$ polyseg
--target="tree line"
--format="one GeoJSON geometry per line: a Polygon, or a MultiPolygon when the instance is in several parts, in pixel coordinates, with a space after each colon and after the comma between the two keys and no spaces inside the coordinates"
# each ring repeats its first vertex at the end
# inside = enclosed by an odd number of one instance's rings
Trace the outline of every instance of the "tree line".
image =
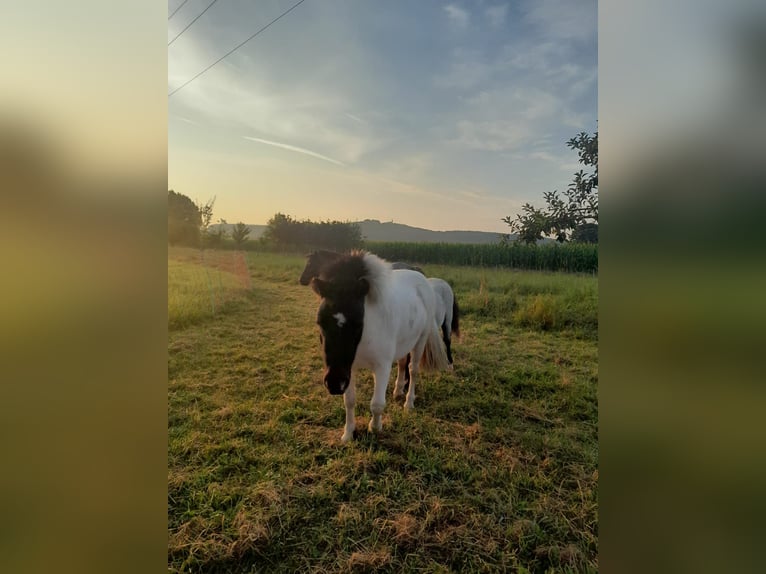
{"type": "Polygon", "coordinates": [[[285,214],[278,213],[268,221],[266,230],[263,237],[264,242],[276,245],[301,249],[330,249],[338,251],[344,251],[361,247],[363,240],[361,230],[358,224],[349,222],[331,221],[314,222],[309,220],[296,220],[285,214]]]}
{"type": "Polygon", "coordinates": [[[215,197],[203,204],[196,203],[186,195],[168,190],[168,241],[170,245],[179,245],[203,248],[217,248],[233,246],[240,249],[245,247],[284,250],[328,249],[343,251],[361,247],[364,241],[358,224],[349,222],[297,220],[288,215],[277,213],[268,222],[264,235],[258,241],[249,239],[251,229],[241,221],[227,231],[227,222],[220,218],[217,225],[212,225],[215,197]]]}
{"type": "Polygon", "coordinates": [[[239,249],[247,242],[250,232],[249,226],[239,221],[228,234],[225,229],[226,221],[219,218],[219,223],[215,230],[211,227],[215,197],[202,204],[195,203],[187,195],[168,190],[168,241],[170,245],[181,245],[195,247],[221,247],[228,236],[239,249]]]}

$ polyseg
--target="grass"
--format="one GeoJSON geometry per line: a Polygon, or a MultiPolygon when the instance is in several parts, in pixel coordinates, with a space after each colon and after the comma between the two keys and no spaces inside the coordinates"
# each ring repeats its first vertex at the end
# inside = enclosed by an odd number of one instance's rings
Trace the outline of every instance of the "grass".
{"type": "MultiPolygon", "coordinates": [[[[169,285],[189,284],[189,276],[205,277],[204,270],[231,274],[234,279],[222,277],[219,296],[230,302],[212,313],[202,312],[185,319],[183,303],[169,308],[168,518],[169,531],[168,561],[171,572],[597,572],[597,285],[595,277],[430,265],[423,270],[452,282],[461,308],[462,340],[453,342],[456,372],[426,375],[418,389],[415,411],[408,416],[390,395],[380,436],[363,431],[351,445],[340,445],[344,417],[342,399],[329,396],[321,383],[322,365],[315,323],[316,295],[296,282],[305,261],[300,257],[262,253],[247,253],[247,276],[225,270],[227,264],[210,256],[201,266],[197,253],[170,252],[169,285]]],[[[357,427],[366,430],[373,377],[363,370],[358,384],[357,427]]],[[[190,282],[198,287],[174,292],[197,302],[189,306],[203,308],[210,291],[204,281],[190,282]]]]}
{"type": "Polygon", "coordinates": [[[249,273],[244,255],[236,252],[218,252],[202,251],[186,248],[170,248],[168,264],[168,308],[169,328],[173,329],[187,326],[226,312],[231,307],[245,298],[250,282],[249,273]]]}

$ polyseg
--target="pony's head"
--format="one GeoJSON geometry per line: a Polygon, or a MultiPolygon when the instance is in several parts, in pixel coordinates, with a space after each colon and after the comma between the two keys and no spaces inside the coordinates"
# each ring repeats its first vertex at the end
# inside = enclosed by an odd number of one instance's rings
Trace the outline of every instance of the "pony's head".
{"type": "Polygon", "coordinates": [[[331,262],[336,260],[342,256],[342,254],[335,252],[323,250],[317,250],[307,255],[307,262],[299,281],[301,285],[309,285],[312,278],[319,276],[323,267],[331,262]]]}
{"type": "Polygon", "coordinates": [[[326,368],[323,383],[331,394],[343,394],[350,383],[351,370],[364,328],[365,302],[367,295],[374,291],[379,281],[378,275],[386,269],[385,264],[373,255],[362,252],[355,252],[339,259],[322,270],[322,277],[314,277],[310,283],[313,290],[322,298],[317,315],[317,323],[320,329],[320,340],[326,368]]]}

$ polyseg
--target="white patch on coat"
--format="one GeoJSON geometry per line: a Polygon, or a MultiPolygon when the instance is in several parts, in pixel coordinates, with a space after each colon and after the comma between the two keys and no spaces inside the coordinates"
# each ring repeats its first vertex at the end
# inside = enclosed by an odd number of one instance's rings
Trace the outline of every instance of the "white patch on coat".
{"type": "Polygon", "coordinates": [[[346,318],[344,314],[339,312],[339,313],[334,314],[333,316],[336,320],[339,328],[342,328],[343,326],[346,322],[346,318]]]}

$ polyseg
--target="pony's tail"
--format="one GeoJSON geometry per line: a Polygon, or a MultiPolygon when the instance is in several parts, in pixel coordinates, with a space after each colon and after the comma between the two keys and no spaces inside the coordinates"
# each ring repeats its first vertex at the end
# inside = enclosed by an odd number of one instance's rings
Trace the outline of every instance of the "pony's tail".
{"type": "Polygon", "coordinates": [[[421,368],[428,370],[437,370],[435,371],[447,370],[449,366],[448,358],[440,336],[439,330],[434,322],[433,326],[429,331],[429,333],[420,363],[421,368]]]}
{"type": "Polygon", "coordinates": [[[455,297],[453,297],[453,303],[452,308],[453,312],[452,315],[451,328],[451,332],[460,338],[459,321],[459,309],[457,301],[455,297]]]}

